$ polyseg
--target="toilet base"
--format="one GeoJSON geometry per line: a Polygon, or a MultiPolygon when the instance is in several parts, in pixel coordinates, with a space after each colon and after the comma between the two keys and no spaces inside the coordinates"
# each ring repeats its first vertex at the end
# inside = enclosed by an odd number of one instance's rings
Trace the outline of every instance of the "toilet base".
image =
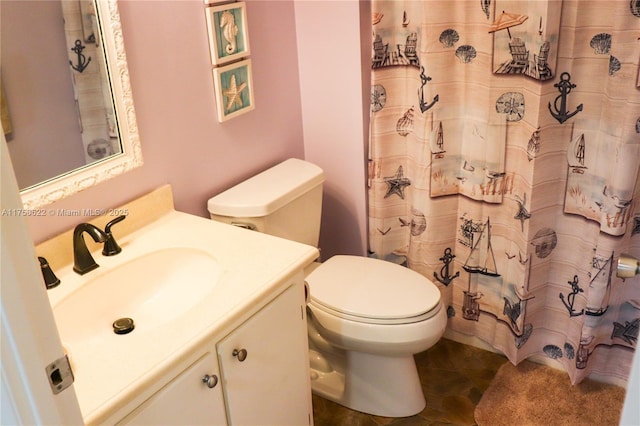
{"type": "Polygon", "coordinates": [[[395,357],[382,356],[352,351],[345,351],[343,360],[345,369],[333,362],[334,371],[321,371],[311,368],[311,375],[312,392],[320,396],[352,409],[366,413],[386,417],[406,417],[420,413],[426,405],[424,396],[413,356],[395,357]]]}

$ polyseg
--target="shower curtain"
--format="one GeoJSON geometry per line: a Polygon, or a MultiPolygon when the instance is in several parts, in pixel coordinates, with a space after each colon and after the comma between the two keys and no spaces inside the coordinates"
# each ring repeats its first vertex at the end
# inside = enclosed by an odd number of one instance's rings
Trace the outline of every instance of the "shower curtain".
{"type": "Polygon", "coordinates": [[[372,1],[372,46],[371,123],[369,157],[369,240],[371,256],[403,264],[431,279],[441,289],[451,330],[478,337],[504,353],[514,364],[536,353],[558,361],[576,384],[592,373],[624,381],[628,376],[640,325],[640,282],[638,278],[619,279],[614,272],[620,252],[640,257],[640,39],[640,1],[616,0],[464,0],[372,1]]]}

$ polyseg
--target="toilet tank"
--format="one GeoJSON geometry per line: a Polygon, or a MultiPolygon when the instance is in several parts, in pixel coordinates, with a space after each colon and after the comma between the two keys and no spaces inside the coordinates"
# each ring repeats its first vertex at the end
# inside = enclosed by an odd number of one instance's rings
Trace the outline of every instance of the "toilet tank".
{"type": "Polygon", "coordinates": [[[322,185],[325,175],[320,167],[300,159],[289,159],[246,180],[208,200],[208,210],[213,220],[254,229],[261,232],[317,247],[320,228],[322,200],[322,185]]]}

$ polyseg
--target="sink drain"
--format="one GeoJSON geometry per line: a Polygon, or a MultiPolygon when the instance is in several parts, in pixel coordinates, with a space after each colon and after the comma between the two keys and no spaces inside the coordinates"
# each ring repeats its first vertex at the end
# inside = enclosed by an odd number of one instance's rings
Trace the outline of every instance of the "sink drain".
{"type": "Polygon", "coordinates": [[[112,325],[114,333],[119,334],[127,334],[131,332],[135,327],[133,319],[127,317],[121,318],[114,321],[112,325]]]}

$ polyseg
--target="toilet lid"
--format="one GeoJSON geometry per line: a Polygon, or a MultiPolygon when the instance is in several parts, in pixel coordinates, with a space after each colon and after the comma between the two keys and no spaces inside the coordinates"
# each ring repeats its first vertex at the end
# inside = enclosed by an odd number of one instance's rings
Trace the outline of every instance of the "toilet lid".
{"type": "Polygon", "coordinates": [[[312,272],[306,279],[310,289],[311,302],[315,305],[324,306],[330,310],[361,318],[388,320],[409,318],[420,316],[432,310],[438,305],[441,295],[436,285],[420,274],[402,266],[381,260],[357,256],[334,256],[312,272]]]}

